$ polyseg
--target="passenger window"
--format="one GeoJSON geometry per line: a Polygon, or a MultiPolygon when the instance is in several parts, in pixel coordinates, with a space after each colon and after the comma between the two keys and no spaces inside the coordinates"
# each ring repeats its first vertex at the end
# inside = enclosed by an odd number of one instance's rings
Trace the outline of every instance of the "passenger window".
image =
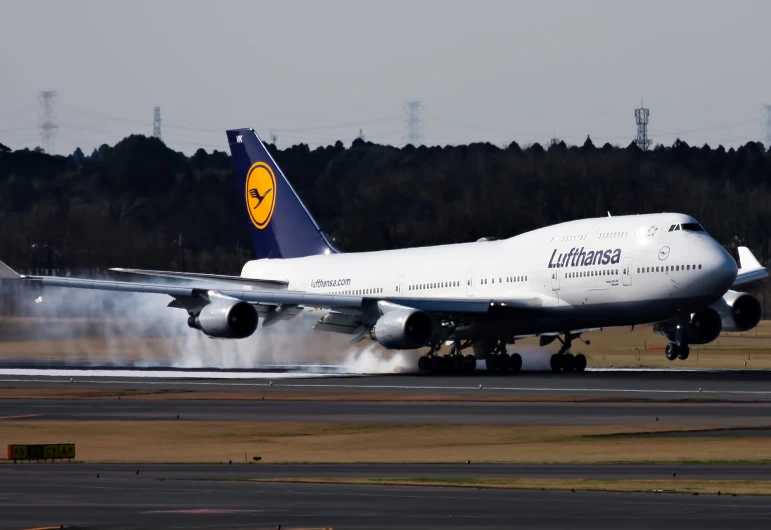
{"type": "Polygon", "coordinates": [[[698,266],[699,271],[700,270],[702,269],[702,265],[700,263],[698,266]]]}
{"type": "Polygon", "coordinates": [[[690,270],[690,265],[687,265],[686,270],[690,270]]]}
{"type": "Polygon", "coordinates": [[[680,265],[676,266],[676,271],[679,271],[680,270],[680,266],[678,266],[680,265]]]}

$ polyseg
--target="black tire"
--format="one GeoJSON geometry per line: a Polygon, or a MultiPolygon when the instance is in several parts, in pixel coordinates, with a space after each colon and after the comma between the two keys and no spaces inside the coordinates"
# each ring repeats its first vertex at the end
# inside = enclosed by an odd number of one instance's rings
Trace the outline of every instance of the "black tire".
{"type": "Polygon", "coordinates": [[[569,373],[575,371],[575,357],[571,354],[563,354],[562,363],[562,368],[564,372],[569,373]]]}
{"type": "Polygon", "coordinates": [[[466,374],[473,374],[476,370],[476,360],[475,356],[471,355],[466,355],[463,359],[463,372],[466,374]]]}
{"type": "Polygon", "coordinates": [[[496,368],[498,373],[506,374],[510,371],[511,367],[511,357],[506,353],[502,353],[498,355],[496,368]]]}
{"type": "Polygon", "coordinates": [[[678,354],[678,349],[679,349],[675,343],[670,343],[666,346],[665,353],[665,354],[668,360],[673,361],[677,358],[678,354]]]}
{"type": "Polygon", "coordinates": [[[486,358],[485,360],[486,366],[488,373],[495,373],[496,371],[496,362],[497,360],[495,355],[490,353],[489,353],[486,358]]]}
{"type": "Polygon", "coordinates": [[[583,354],[579,354],[575,356],[575,371],[578,372],[583,372],[586,368],[587,364],[587,360],[585,356],[583,354]]]}
{"type": "Polygon", "coordinates": [[[560,355],[555,353],[551,356],[550,361],[550,366],[553,372],[556,373],[560,372],[562,368],[562,359],[560,355]]]}
{"type": "Polygon", "coordinates": [[[426,373],[430,371],[430,367],[429,358],[426,356],[421,356],[419,359],[418,364],[418,368],[421,373],[426,373]]]}
{"type": "Polygon", "coordinates": [[[515,353],[511,355],[511,372],[516,373],[520,372],[522,367],[522,359],[521,354],[515,353]]]}
{"type": "Polygon", "coordinates": [[[690,349],[688,345],[681,345],[677,354],[677,358],[681,360],[685,360],[689,358],[690,349]]]}

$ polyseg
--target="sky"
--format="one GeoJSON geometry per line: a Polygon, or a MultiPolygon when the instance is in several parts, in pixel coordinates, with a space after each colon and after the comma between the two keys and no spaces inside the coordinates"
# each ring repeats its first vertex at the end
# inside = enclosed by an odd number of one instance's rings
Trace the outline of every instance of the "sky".
{"type": "Polygon", "coordinates": [[[650,110],[649,137],[656,143],[670,144],[678,137],[690,143],[733,146],[766,139],[766,104],[771,104],[771,29],[771,2],[764,0],[595,0],[429,0],[221,1],[0,0],[0,142],[15,149],[41,145],[39,91],[56,90],[54,153],[69,154],[78,146],[88,153],[103,142],[112,145],[130,133],[153,134],[153,106],[161,106],[163,140],[172,148],[192,154],[197,148],[227,150],[225,128],[252,127],[266,139],[276,134],[278,145],[349,143],[362,131],[367,141],[402,146],[407,140],[406,101],[421,101],[422,142],[437,145],[490,141],[496,144],[546,142],[555,137],[579,145],[590,135],[595,143],[629,144],[636,132],[634,109],[642,104],[650,110]]]}

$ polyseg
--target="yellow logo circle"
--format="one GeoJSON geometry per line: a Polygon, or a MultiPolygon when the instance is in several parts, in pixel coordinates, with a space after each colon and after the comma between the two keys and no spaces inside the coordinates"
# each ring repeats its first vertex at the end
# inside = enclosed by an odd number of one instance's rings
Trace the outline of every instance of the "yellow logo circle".
{"type": "Polygon", "coordinates": [[[276,200],[276,181],[275,176],[271,168],[263,162],[257,162],[252,165],[247,173],[245,194],[247,206],[251,220],[255,227],[259,229],[264,229],[269,223],[273,213],[276,200]]]}

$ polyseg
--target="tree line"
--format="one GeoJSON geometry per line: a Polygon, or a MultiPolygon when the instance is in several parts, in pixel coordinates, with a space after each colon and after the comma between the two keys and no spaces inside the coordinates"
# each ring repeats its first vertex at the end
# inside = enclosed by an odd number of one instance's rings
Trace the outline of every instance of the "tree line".
{"type": "MultiPolygon", "coordinates": [[[[579,218],[670,211],[691,214],[718,240],[731,250],[738,244],[748,245],[765,264],[769,259],[771,233],[771,155],[761,143],[751,142],[735,149],[690,146],[681,140],[643,152],[633,142],[628,146],[596,146],[588,137],[582,146],[568,146],[564,143],[497,146],[487,143],[452,146],[384,146],[356,139],[349,148],[340,143],[314,149],[302,144],[283,149],[267,146],[321,226],[343,251],[359,251],[471,241],[484,237],[509,237],[541,226],[579,218]]],[[[252,254],[248,224],[228,152],[199,150],[189,157],[166,146],[160,139],[133,134],[113,146],[103,145],[87,156],[79,148],[69,156],[49,155],[38,149],[11,150],[0,143],[0,259],[21,270],[101,270],[114,266],[237,274],[252,254]]]]}

